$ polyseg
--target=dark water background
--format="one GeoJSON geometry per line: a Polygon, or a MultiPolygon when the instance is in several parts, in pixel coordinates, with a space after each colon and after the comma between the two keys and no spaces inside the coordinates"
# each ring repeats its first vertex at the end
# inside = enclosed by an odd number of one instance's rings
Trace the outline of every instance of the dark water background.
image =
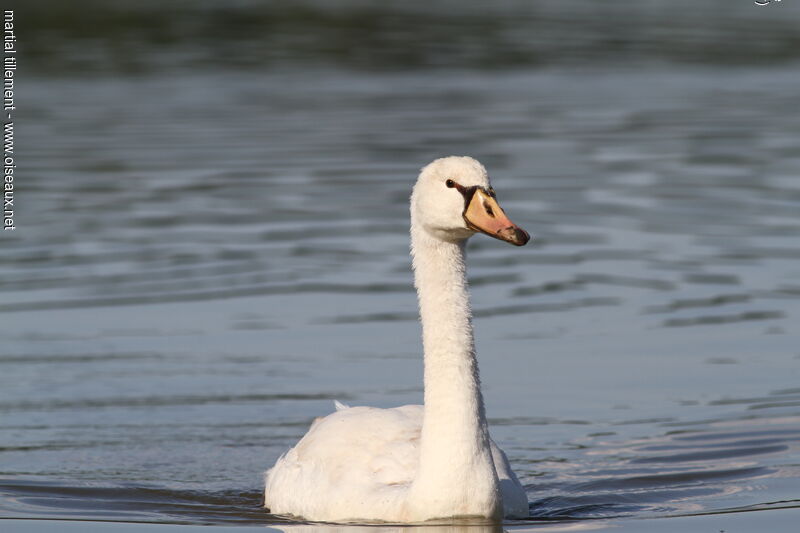
{"type": "Polygon", "coordinates": [[[20,69],[17,82],[17,231],[0,237],[0,517],[233,525],[282,523],[260,509],[262,473],[305,432],[313,417],[332,411],[332,399],[385,407],[421,401],[421,349],[408,254],[407,198],[419,168],[436,156],[469,153],[487,164],[506,212],[538,238],[521,250],[478,236],[468,248],[479,357],[493,436],[504,447],[527,489],[535,521],[626,517],[639,518],[761,510],[791,528],[800,496],[800,5],[789,0],[759,8],[751,2],[407,2],[394,6],[363,2],[29,2],[15,7],[20,69]]]}

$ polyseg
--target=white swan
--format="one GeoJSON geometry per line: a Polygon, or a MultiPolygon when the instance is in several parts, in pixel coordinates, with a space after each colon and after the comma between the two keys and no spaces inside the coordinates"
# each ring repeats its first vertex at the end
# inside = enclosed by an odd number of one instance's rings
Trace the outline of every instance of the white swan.
{"type": "Polygon", "coordinates": [[[337,411],[314,422],[306,435],[265,474],[265,505],[272,513],[328,522],[383,521],[407,523],[470,516],[496,522],[505,517],[528,517],[528,501],[504,453],[490,438],[479,381],[464,260],[466,240],[478,231],[519,246],[526,244],[530,236],[511,222],[497,203],[485,169],[478,161],[468,157],[440,158],[423,168],[411,196],[411,250],[423,332],[424,358],[424,406],[411,405],[388,409],[336,405],[337,411]]]}

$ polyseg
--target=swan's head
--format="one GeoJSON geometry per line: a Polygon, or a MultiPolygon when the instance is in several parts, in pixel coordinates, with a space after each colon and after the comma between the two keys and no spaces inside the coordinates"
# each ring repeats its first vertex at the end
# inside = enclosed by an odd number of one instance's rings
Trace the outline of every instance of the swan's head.
{"type": "Polygon", "coordinates": [[[499,205],[486,170],[481,163],[470,157],[452,156],[435,160],[423,168],[411,195],[411,213],[412,227],[423,230],[435,238],[446,241],[456,241],[463,240],[479,232],[518,246],[526,245],[530,238],[528,233],[511,222],[499,205]]]}

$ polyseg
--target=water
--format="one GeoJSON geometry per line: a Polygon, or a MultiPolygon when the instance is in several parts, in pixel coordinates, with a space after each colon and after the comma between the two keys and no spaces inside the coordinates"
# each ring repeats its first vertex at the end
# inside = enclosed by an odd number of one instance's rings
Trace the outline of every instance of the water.
{"type": "MultiPolygon", "coordinates": [[[[515,41],[526,20],[495,13],[485,24],[519,49],[502,65],[483,65],[488,46],[425,49],[396,59],[399,37],[354,60],[349,40],[338,55],[291,43],[292,17],[281,18],[266,59],[251,34],[221,31],[220,41],[243,51],[230,66],[216,57],[221,48],[164,43],[148,33],[120,52],[101,38],[152,14],[143,6],[132,19],[108,21],[93,49],[64,29],[65,50],[54,58],[40,51],[49,18],[29,31],[31,72],[19,80],[17,232],[3,236],[0,271],[0,518],[92,520],[298,528],[261,510],[262,473],[338,400],[386,407],[421,401],[421,350],[408,251],[407,197],[420,166],[443,154],[472,154],[487,165],[505,212],[536,238],[521,250],[478,235],[468,247],[479,359],[491,428],[528,490],[532,520],[506,524],[507,528],[685,527],[686,516],[704,516],[705,525],[767,523],[776,531],[796,523],[800,477],[800,116],[799,70],[781,54],[794,35],[783,20],[798,13],[784,1],[771,12],[731,9],[713,31],[685,13],[666,18],[666,26],[688,20],[707,49],[688,61],[672,38],[648,24],[628,42],[594,50],[595,41],[550,49],[541,35],[515,41]],[[767,37],[735,60],[709,44],[727,41],[748,21],[767,37]],[[550,59],[525,60],[525,50],[551,51],[550,59]],[[617,61],[623,48],[632,64],[617,61]],[[86,76],[68,70],[82,64],[86,76]]],[[[595,17],[585,4],[574,2],[569,10],[528,15],[588,25],[595,17]]],[[[643,8],[620,20],[623,26],[653,15],[643,8]]],[[[206,8],[196,8],[184,20],[205,20],[206,8]]],[[[161,20],[173,32],[189,30],[161,20]]]]}

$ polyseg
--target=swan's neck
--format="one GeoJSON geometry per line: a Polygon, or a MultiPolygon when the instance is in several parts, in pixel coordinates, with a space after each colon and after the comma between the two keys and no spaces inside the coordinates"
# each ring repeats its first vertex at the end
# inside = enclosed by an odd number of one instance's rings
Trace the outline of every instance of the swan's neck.
{"type": "Polygon", "coordinates": [[[424,359],[424,416],[420,447],[420,468],[412,490],[430,503],[432,498],[440,500],[442,505],[457,505],[457,514],[495,516],[501,504],[496,473],[492,459],[487,425],[474,346],[471,315],[465,264],[465,241],[446,242],[433,238],[418,228],[412,227],[412,256],[423,331],[424,359]]]}

